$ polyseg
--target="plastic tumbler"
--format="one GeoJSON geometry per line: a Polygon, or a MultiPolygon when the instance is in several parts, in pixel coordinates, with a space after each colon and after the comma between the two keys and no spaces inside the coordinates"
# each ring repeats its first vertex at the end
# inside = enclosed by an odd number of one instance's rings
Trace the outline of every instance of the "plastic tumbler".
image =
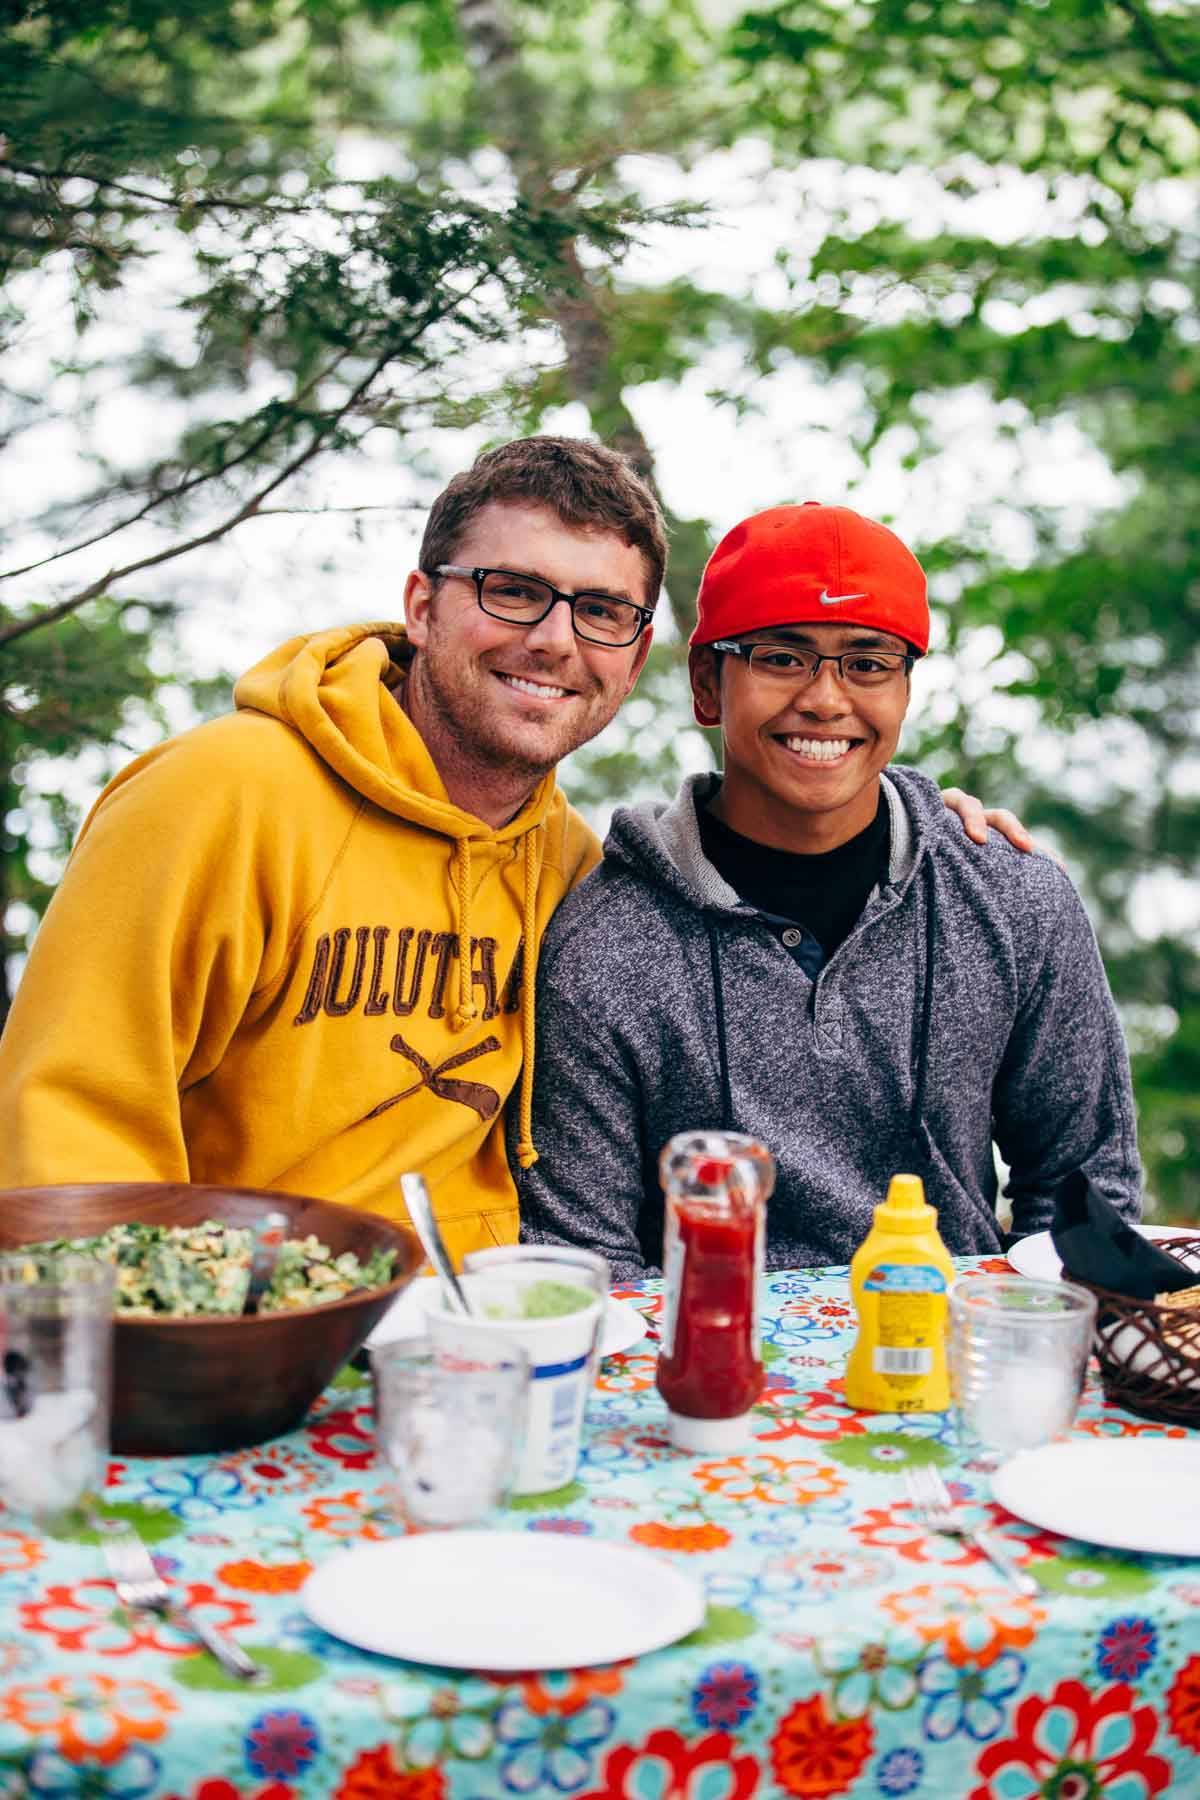
{"type": "Polygon", "coordinates": [[[14,1512],[44,1523],[62,1518],[103,1485],[109,1443],[115,1270],[110,1263],[89,1257],[15,1252],[0,1257],[0,1500],[14,1512]]]}
{"type": "Polygon", "coordinates": [[[1008,1455],[1051,1441],[1069,1428],[1077,1411],[1094,1331],[1097,1303],[1089,1292],[1068,1282],[1035,1280],[1017,1276],[976,1274],[959,1277],[949,1296],[949,1357],[951,1392],[960,1446],[970,1459],[995,1464],[1008,1455]]]}

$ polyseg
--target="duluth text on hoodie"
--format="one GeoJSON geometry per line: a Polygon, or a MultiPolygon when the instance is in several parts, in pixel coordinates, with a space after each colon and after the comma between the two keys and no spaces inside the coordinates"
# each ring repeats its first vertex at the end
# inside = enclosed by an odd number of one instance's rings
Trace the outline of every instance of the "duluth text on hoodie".
{"type": "Polygon", "coordinates": [[[776,1154],[779,1178],[768,1207],[767,1258],[773,1268],[845,1262],[865,1236],[894,1172],[921,1174],[947,1247],[959,1254],[999,1249],[993,1141],[1006,1162],[1015,1233],[1047,1227],[1055,1184],[1078,1168],[1128,1217],[1139,1214],[1140,1178],[1127,1053],[1090,925],[1066,874],[1047,856],[1022,856],[996,834],[974,846],[925,777],[892,766],[883,782],[890,822],[890,864],[851,931],[814,973],[784,946],[775,923],[745,903],[704,856],[695,807],[710,798],[711,776],[692,777],[674,802],[617,811],[600,866],[562,905],[544,944],[538,983],[539,1077],[533,1116],[540,1161],[519,1177],[523,1233],[533,1240],[585,1243],[609,1257],[616,1279],[632,1279],[661,1260],[662,1210],[656,1158],[674,1132],[720,1126],[748,1131],[776,1154]]]}
{"type": "Polygon", "coordinates": [[[597,860],[598,844],[547,775],[514,820],[496,830],[451,804],[429,753],[396,698],[408,652],[401,626],[357,626],[291,640],[249,672],[235,688],[236,714],[199,727],[139,757],[112,782],[89,816],[31,954],[0,1049],[0,1184],[161,1179],[285,1189],[404,1217],[397,1176],[409,1168],[425,1173],[453,1254],[516,1236],[516,1201],[504,1154],[502,1112],[526,1057],[522,1142],[529,1158],[527,1112],[533,1026],[527,974],[554,906],[597,860]]]}

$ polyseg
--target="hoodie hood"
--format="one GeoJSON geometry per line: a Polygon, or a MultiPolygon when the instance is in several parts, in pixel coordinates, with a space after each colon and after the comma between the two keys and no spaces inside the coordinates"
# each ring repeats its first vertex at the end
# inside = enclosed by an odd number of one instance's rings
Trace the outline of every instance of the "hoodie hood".
{"type": "Polygon", "coordinates": [[[296,730],[336,774],[373,805],[458,842],[471,839],[503,842],[524,836],[545,821],[557,791],[553,771],[544,776],[517,815],[496,830],[450,801],[433,759],[402,706],[400,696],[412,653],[403,625],[387,622],[338,628],[289,640],[246,672],[234,687],[235,706],[274,717],[296,730]]]}
{"type": "MultiPolygon", "coordinates": [[[[744,903],[704,854],[696,813],[714,794],[719,778],[710,772],[689,776],[671,802],[650,802],[616,810],[605,846],[605,856],[698,910],[753,916],[756,909],[744,903]]],[[[906,770],[880,777],[889,811],[890,837],[888,887],[901,892],[916,872],[918,858],[931,835],[943,829],[944,810],[936,787],[906,770]]]]}

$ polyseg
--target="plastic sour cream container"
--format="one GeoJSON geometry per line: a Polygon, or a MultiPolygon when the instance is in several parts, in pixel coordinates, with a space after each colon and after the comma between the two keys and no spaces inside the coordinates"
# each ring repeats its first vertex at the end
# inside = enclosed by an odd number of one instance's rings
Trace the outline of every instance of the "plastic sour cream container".
{"type": "Polygon", "coordinates": [[[495,1271],[459,1275],[473,1316],[467,1317],[446,1310],[439,1284],[432,1283],[422,1296],[429,1338],[437,1349],[469,1356],[474,1351],[518,1344],[530,1361],[523,1445],[513,1486],[516,1495],[550,1492],[572,1481],[579,1461],[584,1410],[594,1380],[600,1334],[607,1300],[607,1283],[584,1287],[590,1271],[580,1270],[581,1281],[566,1283],[546,1279],[544,1268],[510,1263],[495,1271]]]}

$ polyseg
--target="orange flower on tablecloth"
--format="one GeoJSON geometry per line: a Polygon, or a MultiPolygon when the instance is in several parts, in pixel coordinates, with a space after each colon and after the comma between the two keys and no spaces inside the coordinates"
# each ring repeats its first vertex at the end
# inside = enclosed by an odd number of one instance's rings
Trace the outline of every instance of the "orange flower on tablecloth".
{"type": "Polygon", "coordinates": [[[29,1571],[45,1559],[45,1548],[39,1540],[14,1530],[2,1530],[0,1534],[0,1574],[16,1573],[29,1571]]]}
{"type": "Polygon", "coordinates": [[[690,1472],[705,1490],[735,1501],[757,1500],[768,1504],[803,1505],[817,1499],[834,1496],[845,1488],[847,1482],[836,1468],[805,1459],[792,1459],[766,1454],[734,1456],[701,1464],[690,1472]]]}
{"type": "Polygon", "coordinates": [[[500,1686],[514,1686],[519,1689],[520,1699],[530,1712],[539,1716],[553,1714],[568,1716],[581,1710],[598,1696],[613,1696],[623,1687],[625,1671],[631,1666],[631,1660],[627,1659],[611,1665],[593,1668],[542,1672],[495,1673],[480,1671],[484,1678],[500,1686]]]}
{"type": "Polygon", "coordinates": [[[1078,1419],[1073,1428],[1101,1438],[1123,1438],[1147,1435],[1156,1437],[1183,1438],[1188,1435],[1186,1428],[1147,1422],[1139,1422],[1114,1412],[1105,1412],[1102,1416],[1088,1419],[1078,1419]]]}
{"type": "Polygon", "coordinates": [[[926,1643],[938,1642],[948,1661],[958,1666],[989,1667],[1005,1650],[1018,1650],[1030,1644],[1048,1615],[1044,1607],[1006,1587],[976,1588],[953,1581],[924,1584],[908,1591],[883,1595],[880,1607],[902,1625],[913,1628],[926,1643]]]}
{"type": "Polygon", "coordinates": [[[636,1525],[630,1528],[629,1535],[632,1540],[646,1547],[688,1553],[699,1553],[721,1549],[731,1541],[731,1533],[723,1527],[709,1522],[692,1525],[673,1525],[663,1522],[655,1521],[636,1525]]]}
{"type": "Polygon", "coordinates": [[[652,1792],[658,1800],[691,1800],[704,1788],[704,1775],[696,1782],[696,1772],[720,1764],[726,1777],[722,1784],[722,1800],[752,1800],[758,1789],[759,1764],[753,1755],[737,1755],[735,1741],[723,1732],[714,1732],[698,1740],[687,1741],[674,1729],[656,1729],[638,1745],[621,1745],[607,1752],[601,1778],[603,1785],[577,1795],[575,1800],[639,1800],[652,1792]]]}
{"type": "Polygon", "coordinates": [[[222,1564],[216,1571],[218,1579],[227,1586],[240,1591],[272,1594],[296,1592],[304,1583],[314,1566],[308,1561],[272,1563],[255,1562],[249,1558],[222,1564]]]}
{"type": "Polygon", "coordinates": [[[127,1608],[117,1598],[109,1581],[99,1579],[70,1584],[56,1584],[47,1588],[39,1600],[21,1603],[17,1612],[26,1631],[50,1637],[58,1649],[121,1657],[147,1648],[169,1655],[189,1654],[195,1651],[195,1643],[172,1629],[157,1615],[127,1608]]]}
{"type": "Polygon", "coordinates": [[[382,1493],[367,1494],[360,1490],[350,1490],[341,1494],[316,1498],[303,1504],[301,1511],[312,1529],[339,1538],[359,1538],[377,1540],[395,1534],[387,1528],[390,1516],[385,1507],[382,1493]]]}
{"type": "Polygon", "coordinates": [[[153,1741],[165,1735],[167,1716],[179,1711],[179,1704],[169,1692],[144,1681],[117,1679],[100,1674],[53,1676],[41,1682],[18,1685],[0,1695],[0,1718],[31,1733],[53,1736],[60,1754],[68,1761],[95,1760],[105,1764],[115,1763],[134,1741],[153,1741]]]}
{"type": "Polygon", "coordinates": [[[607,1393],[628,1393],[648,1390],[654,1386],[657,1366],[657,1357],[651,1354],[620,1354],[602,1364],[595,1385],[599,1391],[607,1393]]]}
{"type": "Polygon", "coordinates": [[[1167,1693],[1166,1706],[1171,1729],[1180,1742],[1193,1751],[1200,1751],[1200,1655],[1193,1655],[1181,1668],[1167,1693]]]}
{"type": "Polygon", "coordinates": [[[856,1413],[846,1402],[843,1394],[830,1388],[805,1393],[782,1390],[765,1394],[760,1404],[770,1407],[779,1416],[771,1431],[756,1430],[756,1438],[762,1443],[798,1437],[821,1441],[830,1441],[864,1433],[867,1428],[856,1413]],[[788,1404],[798,1409],[789,1413],[788,1404]]]}
{"type": "Polygon", "coordinates": [[[1013,1268],[1006,1257],[989,1257],[982,1260],[973,1272],[1003,1275],[1009,1275],[1013,1274],[1013,1268]]]}
{"type": "Polygon", "coordinates": [[[334,1793],[333,1800],[444,1800],[447,1788],[440,1768],[402,1769],[395,1763],[390,1745],[382,1744],[359,1755],[346,1772],[334,1793]]]}
{"type": "Polygon", "coordinates": [[[868,1509],[848,1528],[862,1543],[886,1549],[911,1562],[952,1567],[961,1567],[985,1561],[984,1553],[962,1538],[943,1537],[931,1533],[915,1519],[907,1502],[891,1507],[868,1509]]]}
{"type": "Polygon", "coordinates": [[[825,1800],[845,1792],[858,1777],[873,1747],[874,1731],[866,1717],[842,1720],[829,1717],[822,1694],[815,1694],[796,1703],[780,1723],[771,1740],[770,1751],[775,1777],[786,1794],[805,1800],[825,1800]]]}
{"type": "Polygon", "coordinates": [[[1163,1757],[1150,1752],[1161,1723],[1153,1705],[1136,1705],[1136,1692],[1122,1681],[1100,1692],[1090,1692],[1080,1681],[1069,1679],[1059,1682],[1051,1694],[1028,1696],[1016,1709],[1011,1736],[986,1746],[975,1765],[981,1783],[970,1791],[969,1800],[998,1800],[1009,1794],[1055,1796],[1062,1800],[1114,1793],[1153,1800],[1160,1794],[1186,1791],[1172,1785],[1172,1765],[1163,1757]]]}

